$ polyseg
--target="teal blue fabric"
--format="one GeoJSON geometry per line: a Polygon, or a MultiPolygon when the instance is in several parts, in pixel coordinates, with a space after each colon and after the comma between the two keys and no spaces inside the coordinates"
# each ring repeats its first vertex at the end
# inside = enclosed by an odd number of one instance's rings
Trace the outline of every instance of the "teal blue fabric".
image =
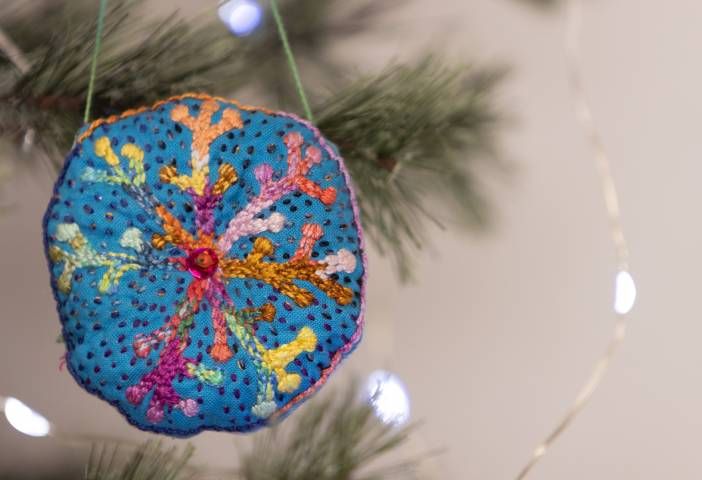
{"type": "Polygon", "coordinates": [[[237,111],[244,125],[221,134],[209,146],[209,184],[216,182],[221,164],[231,164],[239,178],[222,196],[213,212],[215,238],[223,234],[229,221],[262,192],[256,169],[265,163],[271,166],[274,181],[284,177],[288,168],[285,135],[298,132],[304,140],[302,151],[314,147],[321,151],[321,161],[311,167],[306,177],[324,189],[331,187],[337,194],[330,206],[299,190],[286,194],[255,216],[262,221],[277,213],[286,219],[281,231],[265,231],[239,238],[221,258],[244,259],[260,236],[269,240],[276,250],[265,260],[282,264],[291,261],[301,240],[303,225],[319,225],[324,232],[311,249],[309,262],[319,262],[344,250],[354,257],[354,270],[318,274],[353,292],[351,301],[342,305],[309,281],[295,279],[294,284],[312,293],[315,302],[302,307],[272,284],[256,278],[233,278],[222,281],[233,304],[231,311],[252,312],[264,305],[272,305],[276,314],[270,321],[246,317],[249,347],[257,342],[265,352],[294,341],[303,329],[311,329],[316,340],[312,351],[303,351],[285,366],[287,371],[300,377],[299,386],[292,391],[280,391],[275,374],[261,367],[261,356],[252,355],[229,325],[225,331],[232,358],[218,362],[210,356],[214,340],[213,305],[204,297],[193,314],[181,357],[186,364],[170,383],[177,397],[148,414],[156,389],[151,389],[141,398],[131,390],[162,363],[173,328],[152,338],[153,344],[137,355],[138,341],[165,327],[182,306],[190,285],[197,280],[184,263],[190,252],[171,244],[160,250],[151,245],[152,236],[165,234],[163,223],[154,213],[154,205],[163,205],[191,235],[198,235],[193,194],[158,178],[164,166],[173,166],[179,175],[191,174],[192,131],[171,117],[176,105],[186,105],[191,116],[197,116],[205,100],[202,96],[174,100],[85,130],[89,133],[69,153],[45,216],[45,239],[52,284],[65,339],[67,368],[81,387],[112,404],[137,428],[177,436],[188,436],[204,430],[251,431],[289,413],[320,386],[360,339],[363,321],[365,264],[361,227],[349,179],[341,159],[314,127],[292,115],[239,108],[236,104],[217,100],[218,111],[212,117],[213,125],[220,121],[225,108],[237,111]],[[107,138],[123,172],[134,183],[137,174],[121,151],[125,145],[134,145],[143,151],[144,182],[139,186],[109,180],[110,166],[95,151],[100,138],[107,138]],[[261,400],[265,388],[271,388],[274,410],[258,416],[252,410],[261,400]],[[131,265],[119,278],[109,274],[110,266],[96,264],[94,256],[115,260],[117,266],[131,265]],[[194,374],[183,373],[184,369],[200,369],[219,382],[206,381],[194,374]],[[84,255],[81,245],[87,244],[95,255],[84,255]]]}

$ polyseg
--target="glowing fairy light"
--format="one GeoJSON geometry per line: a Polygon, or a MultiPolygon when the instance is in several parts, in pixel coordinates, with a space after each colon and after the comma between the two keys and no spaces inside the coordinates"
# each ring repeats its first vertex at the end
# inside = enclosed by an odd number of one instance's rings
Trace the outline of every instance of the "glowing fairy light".
{"type": "Polygon", "coordinates": [[[4,401],[4,412],[7,420],[10,425],[20,432],[27,435],[35,437],[43,437],[48,435],[51,429],[49,421],[41,415],[16,398],[8,397],[4,401]]]}
{"type": "Polygon", "coordinates": [[[229,0],[220,5],[218,10],[218,14],[223,23],[226,25],[231,32],[238,36],[246,36],[250,34],[260,25],[263,15],[260,5],[255,0],[229,0]]]}
{"type": "Polygon", "coordinates": [[[637,293],[635,284],[633,278],[628,271],[622,270],[617,275],[615,283],[615,298],[614,309],[616,313],[623,315],[628,313],[634,305],[637,293]]]}
{"type": "Polygon", "coordinates": [[[409,419],[410,411],[410,402],[408,392],[402,381],[395,375],[389,372],[381,370],[377,370],[370,375],[367,381],[366,388],[366,392],[367,398],[379,419],[384,423],[399,425],[405,423],[409,419]]]}

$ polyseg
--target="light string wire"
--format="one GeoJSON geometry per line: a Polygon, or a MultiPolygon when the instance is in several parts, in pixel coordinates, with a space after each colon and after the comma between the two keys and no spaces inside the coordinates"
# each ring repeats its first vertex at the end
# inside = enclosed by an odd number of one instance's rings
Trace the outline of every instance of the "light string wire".
{"type": "Polygon", "coordinates": [[[84,117],[84,123],[88,123],[90,119],[92,105],[96,78],[97,74],[97,67],[100,50],[101,49],[102,35],[107,4],[107,0],[100,0],[97,22],[95,42],[90,69],[90,75],[84,117]]]}
{"type": "Polygon", "coordinates": [[[274,18],[284,51],[295,85],[296,90],[299,97],[307,118],[310,122],[314,123],[314,118],[302,83],[295,58],[290,45],[280,11],[278,5],[277,0],[270,0],[271,10],[274,18]]]}
{"type": "MultiPolygon", "coordinates": [[[[595,124],[594,117],[584,87],[580,65],[579,48],[582,25],[582,0],[567,0],[565,15],[565,31],[564,46],[565,62],[570,90],[573,98],[577,119],[593,151],[595,165],[601,185],[606,210],[609,222],[610,233],[615,249],[618,271],[627,271],[629,264],[629,252],[623,229],[616,186],[611,169],[611,164],[601,136],[595,124]]],[[[535,465],[545,456],[549,449],[568,428],[587,404],[601,383],[609,368],[612,360],[625,338],[628,317],[627,313],[616,313],[617,319],[614,330],[604,353],[597,361],[589,377],[580,390],[574,402],[549,434],[534,450],[531,458],[516,477],[517,480],[524,480],[535,465]]]]}

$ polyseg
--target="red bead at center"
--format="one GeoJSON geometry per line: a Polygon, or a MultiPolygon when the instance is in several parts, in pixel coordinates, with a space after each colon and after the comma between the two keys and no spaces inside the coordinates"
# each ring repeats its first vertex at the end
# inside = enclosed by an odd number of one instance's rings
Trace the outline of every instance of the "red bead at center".
{"type": "Polygon", "coordinates": [[[209,248],[199,248],[192,251],[189,255],[186,261],[186,265],[189,272],[196,278],[203,279],[211,277],[217,269],[218,263],[218,258],[215,252],[209,248]]]}

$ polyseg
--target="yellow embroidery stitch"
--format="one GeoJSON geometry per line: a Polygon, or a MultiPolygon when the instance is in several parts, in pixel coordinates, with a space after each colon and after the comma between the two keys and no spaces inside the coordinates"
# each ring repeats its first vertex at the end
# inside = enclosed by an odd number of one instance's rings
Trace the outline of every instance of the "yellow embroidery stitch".
{"type": "Polygon", "coordinates": [[[104,159],[110,166],[115,167],[119,167],[119,159],[115,154],[111,146],[110,141],[108,137],[101,137],[95,142],[94,149],[96,155],[104,159]]]}
{"type": "Polygon", "coordinates": [[[258,347],[261,349],[263,363],[268,368],[273,371],[277,378],[277,387],[280,392],[289,393],[294,391],[299,387],[301,380],[300,374],[290,373],[285,370],[288,365],[300,354],[304,352],[312,352],[315,348],[317,343],[317,339],[316,335],[312,329],[305,326],[300,331],[295,340],[276,349],[266,350],[256,341],[258,347]]]}
{"type": "Polygon", "coordinates": [[[222,164],[218,170],[219,178],[215,183],[212,189],[212,193],[216,195],[223,195],[238,179],[238,175],[235,169],[232,165],[228,164],[222,164]]]}

